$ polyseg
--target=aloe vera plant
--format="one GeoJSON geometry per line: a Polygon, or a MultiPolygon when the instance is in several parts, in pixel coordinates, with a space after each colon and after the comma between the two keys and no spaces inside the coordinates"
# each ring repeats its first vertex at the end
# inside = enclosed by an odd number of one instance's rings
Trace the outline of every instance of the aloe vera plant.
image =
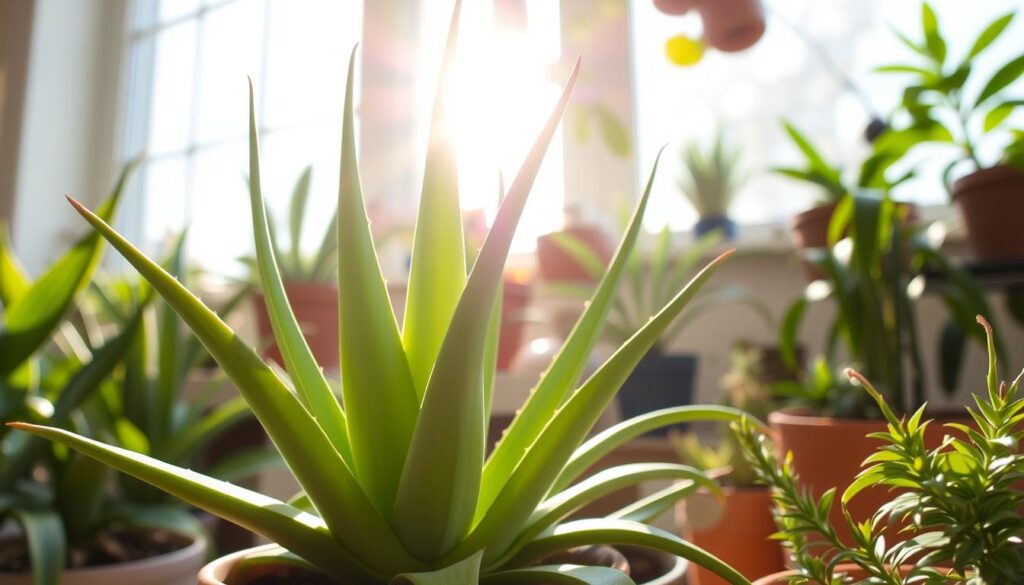
{"type": "MultiPolygon", "coordinates": [[[[631,544],[666,551],[702,564],[735,585],[749,583],[740,574],[697,547],[644,523],[699,486],[718,494],[720,490],[699,471],[679,464],[627,464],[579,481],[581,474],[611,449],[656,427],[699,419],[738,420],[744,414],[726,407],[678,407],[623,422],[587,440],[588,434],[629,373],[726,257],[714,261],[683,288],[585,382],[579,380],[635,241],[650,191],[649,181],[618,252],[571,335],[492,454],[485,459],[486,427],[495,380],[496,298],[512,237],[545,151],[556,130],[580,69],[577,62],[555,107],[506,194],[475,263],[466,266],[453,153],[443,125],[443,94],[435,107],[412,259],[404,326],[398,328],[374,250],[361,191],[353,122],[353,51],[345,100],[337,227],[343,409],[310,353],[287,303],[271,240],[261,191],[258,142],[250,87],[250,167],[252,216],[261,282],[290,380],[280,375],[171,275],[141,253],[99,217],[73,201],[75,208],[132,264],[192,330],[242,393],[304,491],[287,503],[136,453],[51,427],[20,423],[13,426],[61,443],[264,536],[277,544],[252,562],[297,563],[348,583],[386,583],[401,575],[416,583],[455,583],[540,581],[630,583],[624,573],[602,567],[532,566],[554,551],[595,543],[631,544]],[[657,477],[682,481],[607,518],[564,521],[583,504],[616,489],[657,477]]],[[[445,52],[445,71],[452,61],[458,18],[457,6],[445,52]]]]}

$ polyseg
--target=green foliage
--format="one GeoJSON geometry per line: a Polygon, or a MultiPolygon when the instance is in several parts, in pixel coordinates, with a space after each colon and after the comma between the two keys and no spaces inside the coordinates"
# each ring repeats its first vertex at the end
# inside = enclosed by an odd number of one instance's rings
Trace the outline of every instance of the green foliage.
{"type": "MultiPolygon", "coordinates": [[[[142,325],[142,310],[149,298],[140,298],[138,306],[123,314],[117,325],[104,336],[90,326],[73,326],[67,315],[74,314],[78,323],[89,324],[88,313],[76,306],[101,257],[104,240],[95,232],[84,237],[34,281],[24,272],[4,234],[0,249],[0,298],[4,304],[2,343],[8,350],[0,385],[0,409],[5,419],[24,419],[40,424],[114,436],[123,429],[105,425],[100,414],[110,400],[120,399],[115,377],[123,361],[132,351],[134,340],[142,325]]],[[[56,585],[72,551],[95,547],[97,535],[115,525],[168,527],[168,523],[155,520],[156,514],[129,509],[108,492],[110,473],[96,462],[64,449],[60,449],[39,438],[12,433],[5,427],[0,433],[0,516],[14,520],[22,528],[32,567],[33,582],[39,585],[56,585]]],[[[109,199],[101,206],[100,217],[111,220],[136,162],[126,165],[109,199]]]]}
{"type": "MultiPolygon", "coordinates": [[[[279,269],[285,282],[314,282],[333,283],[336,277],[337,237],[333,218],[329,224],[314,255],[303,254],[301,245],[312,179],[312,166],[307,166],[296,181],[291,194],[287,219],[288,229],[287,247],[281,245],[276,222],[268,215],[269,237],[279,269]]],[[[239,259],[252,273],[251,278],[254,284],[259,284],[257,259],[253,256],[247,256],[239,259]]]]}
{"type": "MultiPolygon", "coordinates": [[[[692,247],[679,254],[673,250],[673,234],[666,225],[658,235],[652,251],[646,254],[637,248],[633,250],[625,264],[626,285],[620,288],[609,313],[605,327],[605,339],[611,343],[620,344],[627,340],[668,302],[693,273],[703,260],[723,239],[717,230],[706,234],[692,247]]],[[[769,326],[772,322],[771,314],[759,298],[746,288],[734,285],[707,286],[690,308],[664,332],[652,351],[663,354],[669,346],[682,335],[689,324],[706,312],[720,306],[741,305],[749,308],[769,326]]],[[[570,233],[560,232],[552,236],[556,244],[586,270],[593,280],[598,280],[605,271],[604,264],[594,251],[581,240],[570,233]]],[[[593,287],[575,282],[560,282],[549,285],[551,292],[585,300],[593,293],[593,287]]],[[[649,195],[654,182],[648,181],[644,197],[649,195]]]]}
{"type": "MultiPolygon", "coordinates": [[[[723,402],[726,406],[737,408],[759,419],[766,418],[774,405],[773,385],[765,380],[762,351],[754,345],[738,343],[730,356],[731,370],[722,378],[723,402]]],[[[731,433],[723,435],[716,446],[704,444],[696,433],[682,433],[672,428],[669,433],[669,439],[680,460],[684,463],[716,475],[733,486],[746,487],[754,485],[753,471],[731,433]]]]}
{"type": "Polygon", "coordinates": [[[948,144],[951,153],[948,173],[964,164],[975,169],[990,165],[993,161],[982,161],[979,146],[986,141],[1002,143],[1009,134],[1013,140],[1003,150],[1002,162],[1020,167],[1021,161],[1011,153],[1022,149],[1018,130],[1006,128],[1006,120],[1024,103],[1021,99],[1004,97],[1004,92],[1024,75],[1024,54],[1002,65],[989,79],[979,81],[976,66],[978,60],[986,56],[987,49],[999,40],[1016,15],[1015,10],[1000,16],[983,29],[962,59],[953,61],[947,53],[947,45],[933,9],[928,3],[922,3],[922,42],[900,35],[901,41],[915,53],[916,62],[885,65],[877,70],[882,73],[903,75],[908,79],[901,104],[889,122],[890,130],[883,134],[876,144],[876,153],[891,159],[898,159],[914,146],[923,143],[948,144]]]}
{"type": "Polygon", "coordinates": [[[794,125],[787,121],[783,123],[786,132],[806,160],[805,168],[789,167],[776,167],[774,172],[797,180],[812,183],[821,189],[820,203],[830,203],[837,202],[849,193],[842,180],[840,168],[829,165],[814,145],[794,125]]]}
{"type": "Polygon", "coordinates": [[[997,383],[996,352],[991,327],[979,316],[988,338],[989,368],[986,392],[974,396],[975,407],[966,409],[973,422],[969,425],[948,423],[949,432],[939,447],[929,449],[925,440],[926,429],[935,422],[923,420],[924,406],[909,416],[897,417],[880,392],[858,372],[847,371],[875,402],[887,421],[887,430],[870,436],[882,442],[840,500],[853,546],[844,544],[827,518],[835,502],[836,490],[829,490],[816,500],[805,488],[798,487],[798,478],[789,457],[780,466],[766,437],[743,420],[733,428],[760,481],[772,488],[779,539],[789,548],[790,557],[800,574],[794,583],[848,584],[835,570],[838,563],[855,563],[871,576],[858,584],[954,583],[993,584],[1017,582],[1024,571],[1024,550],[1021,546],[1024,522],[1018,511],[1024,500],[1019,480],[1024,469],[1024,458],[1019,452],[1024,401],[1019,395],[1020,377],[1010,385],[997,383]],[[867,521],[855,522],[844,507],[865,487],[884,486],[900,490],[867,521]],[[887,541],[881,531],[887,525],[904,526],[905,540],[887,541]],[[913,564],[913,569],[903,575],[895,568],[913,564]]]}
{"type": "Polygon", "coordinates": [[[710,147],[705,150],[700,144],[695,142],[688,145],[682,150],[681,161],[686,173],[677,178],[677,184],[680,190],[692,204],[701,218],[726,216],[737,192],[745,180],[739,168],[740,151],[726,144],[723,135],[719,131],[710,147]]]}
{"type": "MultiPolygon", "coordinates": [[[[838,349],[844,347],[848,361],[875,380],[897,410],[913,410],[922,405],[926,380],[916,322],[915,307],[924,268],[935,268],[948,279],[950,286],[941,294],[949,312],[950,326],[960,331],[973,331],[972,316],[990,310],[979,286],[970,276],[950,262],[934,247],[921,227],[910,220],[911,206],[895,202],[886,192],[861,192],[842,198],[829,225],[830,248],[808,251],[808,258],[822,272],[823,278],[808,285],[804,295],[789,307],[780,327],[780,344],[791,367],[796,368],[795,352],[801,324],[811,303],[829,300],[836,304],[835,317],[829,327],[824,363],[816,365],[803,386],[785,385],[781,390],[830,414],[841,416],[864,416],[872,414],[873,409],[863,397],[831,387],[838,349]]],[[[943,379],[947,392],[955,389],[959,375],[959,361],[952,356],[947,362],[952,371],[945,372],[943,379]]],[[[985,342],[982,335],[967,335],[980,343],[985,342]]]]}
{"type": "MultiPolygon", "coordinates": [[[[461,231],[439,229],[459,222],[453,194],[443,187],[454,177],[442,124],[433,128],[418,225],[413,260],[428,278],[410,280],[409,299],[421,299],[420,312],[399,331],[377,260],[363,204],[355,154],[352,57],[345,103],[337,226],[344,410],[326,384],[300,334],[284,295],[260,188],[258,143],[250,98],[250,188],[258,267],[278,343],[282,348],[290,381],[265,362],[171,274],[142,254],[101,219],[76,203],[75,207],[141,274],[193,332],[237,387],[304,491],[287,504],[134,451],[102,443],[62,429],[25,423],[15,427],[56,441],[272,540],[279,548],[261,550],[251,562],[304,563],[348,584],[397,582],[473,584],[479,581],[517,581],[528,571],[557,575],[552,569],[526,567],[556,550],[600,542],[633,544],[667,551],[708,567],[734,585],[748,584],[740,574],[700,549],[642,523],[699,484],[714,488],[697,470],[682,465],[648,464],[622,466],[584,481],[575,481],[598,457],[654,426],[701,419],[738,420],[741,411],[720,407],[683,407],[624,422],[588,440],[590,431],[634,367],[685,308],[726,257],[715,260],[678,291],[588,379],[580,383],[583,368],[607,314],[638,233],[647,197],[641,198],[620,249],[568,340],[491,456],[485,460],[484,445],[488,422],[487,395],[494,378],[493,312],[512,238],[543,156],[557,128],[580,69],[576,65],[559,100],[503,200],[494,223],[468,275],[440,282],[428,277],[451,263],[462,268],[461,231]],[[566,516],[605,492],[654,478],[684,479],[683,487],[636,504],[607,519],[565,523],[566,516]],[[427,319],[435,306],[442,320],[427,319]]],[[[574,582],[601,583],[609,580],[607,571],[562,570],[574,582]]],[[[459,14],[456,8],[446,53],[451,56],[459,14]]]]}

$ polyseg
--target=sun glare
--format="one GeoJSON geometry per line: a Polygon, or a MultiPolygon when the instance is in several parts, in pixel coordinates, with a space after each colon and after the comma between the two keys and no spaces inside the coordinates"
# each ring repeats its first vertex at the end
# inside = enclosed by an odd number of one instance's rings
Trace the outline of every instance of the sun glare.
{"type": "MultiPolygon", "coordinates": [[[[447,86],[449,99],[447,111],[454,139],[459,167],[461,204],[465,211],[483,210],[488,222],[492,221],[499,201],[499,172],[510,183],[558,97],[560,83],[549,75],[560,55],[557,2],[527,2],[522,5],[529,11],[521,15],[496,13],[489,3],[465,3],[455,72],[447,86]]],[[[532,250],[537,236],[560,227],[564,197],[561,136],[559,132],[549,149],[513,245],[513,251],[524,252],[532,250]]]]}

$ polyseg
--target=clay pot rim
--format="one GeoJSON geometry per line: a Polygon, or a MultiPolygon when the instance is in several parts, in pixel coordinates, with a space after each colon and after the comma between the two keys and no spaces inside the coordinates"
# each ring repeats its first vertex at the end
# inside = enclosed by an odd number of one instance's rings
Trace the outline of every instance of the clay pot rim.
{"type": "MultiPolygon", "coordinates": [[[[204,536],[175,533],[179,537],[192,541],[187,545],[171,552],[126,562],[114,563],[71,569],[64,569],[61,575],[86,577],[101,575],[108,575],[115,577],[121,573],[136,572],[155,566],[166,566],[175,565],[193,557],[204,557],[209,543],[204,536]]],[[[12,577],[31,576],[31,573],[0,572],[0,577],[7,576],[12,577]]]]}
{"type": "Polygon", "coordinates": [[[835,210],[839,202],[829,202],[820,204],[814,206],[801,212],[794,214],[790,221],[791,229],[797,230],[803,225],[825,218],[821,216],[831,215],[835,210]]]}
{"type": "Polygon", "coordinates": [[[887,423],[881,418],[873,419],[821,416],[814,414],[809,407],[789,407],[773,411],[768,416],[769,425],[776,426],[828,427],[860,428],[869,429],[865,432],[873,432],[887,423]]]}
{"type": "MultiPolygon", "coordinates": [[[[222,585],[225,578],[234,564],[241,559],[263,547],[253,547],[216,558],[202,567],[197,576],[197,585],[222,585]]],[[[680,580],[686,574],[690,563],[684,558],[641,547],[626,545],[615,545],[613,548],[626,555],[622,549],[645,552],[656,555],[672,556],[674,560],[670,569],[663,575],[653,580],[637,585],[669,585],[680,580]]]]}
{"type": "Polygon", "coordinates": [[[1009,179],[1018,176],[1024,179],[1024,172],[1014,166],[1007,164],[998,164],[993,166],[982,168],[961,177],[955,180],[952,186],[951,195],[954,200],[964,196],[969,196],[971,191],[987,184],[1009,179]]]}

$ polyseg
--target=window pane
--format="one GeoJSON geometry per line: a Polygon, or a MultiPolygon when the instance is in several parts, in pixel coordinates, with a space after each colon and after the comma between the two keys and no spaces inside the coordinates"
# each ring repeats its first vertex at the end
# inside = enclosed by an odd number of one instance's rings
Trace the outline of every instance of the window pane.
{"type": "Polygon", "coordinates": [[[295,183],[306,166],[313,165],[311,187],[300,246],[305,253],[313,253],[320,245],[324,231],[337,206],[340,156],[340,127],[325,123],[282,132],[271,133],[261,140],[261,165],[263,192],[271,212],[276,220],[282,238],[287,237],[287,221],[291,194],[295,183]]]}
{"type": "Polygon", "coordinates": [[[245,180],[248,165],[247,144],[240,142],[199,151],[195,160],[195,177],[189,208],[190,223],[187,249],[189,258],[204,268],[216,273],[237,276],[245,274],[237,258],[252,251],[252,234],[250,209],[245,180]]]}
{"type": "Polygon", "coordinates": [[[199,7],[199,0],[159,0],[159,23],[167,22],[196,12],[199,7]]]}
{"type": "Polygon", "coordinates": [[[255,86],[259,89],[262,58],[265,1],[259,0],[238,0],[209,11],[203,25],[201,46],[202,54],[200,67],[197,140],[200,144],[242,138],[247,134],[248,104],[246,75],[252,75],[255,86]]]}
{"type": "Polygon", "coordinates": [[[187,180],[187,160],[183,155],[162,159],[147,162],[144,168],[145,218],[144,231],[147,248],[151,250],[162,250],[162,244],[183,230],[186,222],[187,180]]]}
{"type": "Polygon", "coordinates": [[[188,147],[192,115],[192,102],[197,28],[195,20],[189,20],[160,32],[156,38],[150,120],[149,151],[153,154],[160,154],[172,151],[183,151],[188,147]]]}
{"type": "Polygon", "coordinates": [[[361,2],[339,2],[332,0],[275,0],[270,6],[265,90],[262,97],[265,115],[262,122],[268,127],[291,126],[325,116],[340,116],[349,53],[360,37],[362,19],[361,2]]]}

